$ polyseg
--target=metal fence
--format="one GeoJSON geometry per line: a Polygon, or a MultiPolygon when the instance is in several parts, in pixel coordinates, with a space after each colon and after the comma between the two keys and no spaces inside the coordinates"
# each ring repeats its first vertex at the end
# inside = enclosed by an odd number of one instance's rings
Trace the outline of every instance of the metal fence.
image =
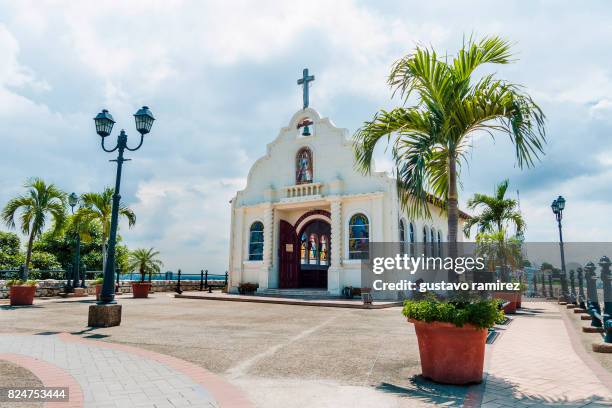
{"type": "MultiPolygon", "coordinates": [[[[73,272],[62,269],[54,269],[50,270],[30,270],[28,274],[28,279],[42,280],[46,279],[65,280],[73,278],[73,272]]],[[[163,280],[173,281],[178,279],[178,272],[167,271],[162,273],[152,275],[150,279],[154,281],[163,280]]],[[[6,270],[0,270],[0,280],[20,279],[20,269],[8,269],[6,270]]],[[[197,273],[187,273],[181,272],[181,280],[192,280],[197,281],[204,280],[204,270],[197,273]]],[[[139,280],[142,278],[139,273],[130,272],[132,273],[120,273],[118,278],[122,281],[139,280]]],[[[99,270],[84,271],[85,280],[91,280],[103,276],[103,271],[99,270]]],[[[207,280],[216,281],[224,281],[226,278],[226,273],[218,274],[210,274],[206,270],[207,280]]],[[[149,281],[149,276],[145,274],[145,280],[149,281]]]]}

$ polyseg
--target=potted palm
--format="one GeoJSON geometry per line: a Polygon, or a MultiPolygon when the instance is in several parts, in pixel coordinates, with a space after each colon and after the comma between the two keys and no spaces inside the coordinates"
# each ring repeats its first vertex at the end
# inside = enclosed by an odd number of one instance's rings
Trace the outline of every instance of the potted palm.
{"type": "Polygon", "coordinates": [[[163,264],[157,257],[160,253],[152,248],[147,249],[141,248],[130,252],[129,257],[130,262],[129,267],[130,271],[138,270],[141,277],[140,282],[133,282],[132,286],[133,298],[147,298],[151,287],[151,275],[159,273],[160,269],[163,264]],[[149,282],[145,282],[145,278],[148,274],[149,278],[149,282]]]}
{"type": "Polygon", "coordinates": [[[95,287],[96,300],[100,300],[100,295],[103,283],[103,277],[97,277],[93,282],[93,283],[95,287]]]}
{"type": "Polygon", "coordinates": [[[7,287],[9,287],[9,291],[10,305],[13,306],[28,305],[32,305],[35,296],[36,290],[36,286],[37,282],[34,280],[21,281],[23,280],[14,279],[16,280],[9,280],[6,284],[7,287]]]}
{"type": "Polygon", "coordinates": [[[405,301],[403,311],[409,322],[414,324],[417,336],[423,377],[427,378],[440,383],[460,385],[481,382],[483,373],[485,346],[488,329],[503,320],[504,314],[499,308],[499,301],[494,299],[471,299],[441,300],[431,295],[423,299],[405,301]]]}
{"type": "MultiPolygon", "coordinates": [[[[496,274],[498,270],[501,282],[509,282],[513,281],[513,270],[517,270],[523,264],[522,243],[518,237],[508,237],[504,228],[500,230],[490,233],[479,233],[476,238],[476,254],[484,258],[488,267],[488,271],[497,271],[492,273],[496,274]]],[[[515,313],[521,299],[520,295],[521,291],[499,291],[494,293],[494,297],[505,301],[504,312],[508,314],[515,313]]]]}

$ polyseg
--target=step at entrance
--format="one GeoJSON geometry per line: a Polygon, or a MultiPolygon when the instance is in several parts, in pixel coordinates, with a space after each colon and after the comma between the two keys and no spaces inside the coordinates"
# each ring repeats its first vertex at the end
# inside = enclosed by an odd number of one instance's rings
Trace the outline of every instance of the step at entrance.
{"type": "Polygon", "coordinates": [[[258,296],[283,297],[292,298],[305,298],[312,299],[316,298],[320,299],[341,298],[338,296],[330,295],[328,291],[323,289],[281,289],[267,288],[269,289],[259,290],[255,293],[258,296]]]}

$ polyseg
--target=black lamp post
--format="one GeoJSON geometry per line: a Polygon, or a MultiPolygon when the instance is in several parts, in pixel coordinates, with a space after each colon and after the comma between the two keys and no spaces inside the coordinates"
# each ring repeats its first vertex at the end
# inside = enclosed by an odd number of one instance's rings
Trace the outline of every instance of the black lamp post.
{"type": "MultiPolygon", "coordinates": [[[[79,284],[80,264],[80,238],[79,227],[78,222],[75,226],[75,247],[74,251],[73,274],[73,283],[72,287],[77,288],[81,285],[79,284]]],[[[70,204],[72,214],[74,215],[74,207],[79,203],[79,197],[74,192],[69,195],[68,200],[69,206],[70,204]]]]}
{"type": "Polygon", "coordinates": [[[142,146],[144,139],[144,135],[150,132],[153,122],[155,119],[147,106],[144,106],[134,114],[136,127],[137,130],[140,134],[140,143],[134,148],[129,148],[127,145],[128,136],[123,129],[121,130],[115,147],[109,149],[105,147],[105,140],[110,135],[115,122],[111,114],[105,109],[97,115],[94,119],[96,131],[101,138],[101,146],[104,151],[110,153],[118,151],[117,159],[111,160],[117,163],[116,179],[112,205],[111,222],[109,239],[107,249],[107,256],[104,273],[102,290],[101,291],[99,304],[107,304],[114,303],[115,290],[114,286],[116,237],[118,221],[118,214],[120,202],[120,186],[123,161],[124,162],[131,159],[125,159],[123,155],[125,150],[132,151],[136,151],[142,146]]]}
{"type": "Polygon", "coordinates": [[[552,210],[555,215],[558,224],[559,234],[559,239],[561,262],[561,283],[562,297],[564,301],[568,301],[569,297],[567,281],[566,272],[562,231],[562,214],[565,207],[565,200],[561,195],[556,199],[555,199],[551,205],[552,210]]]}

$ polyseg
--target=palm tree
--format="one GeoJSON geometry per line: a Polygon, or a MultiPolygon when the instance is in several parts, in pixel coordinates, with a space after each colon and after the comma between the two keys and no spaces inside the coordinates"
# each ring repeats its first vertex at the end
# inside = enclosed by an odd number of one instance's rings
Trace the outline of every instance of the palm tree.
{"type": "Polygon", "coordinates": [[[489,267],[489,271],[494,271],[498,265],[501,271],[501,279],[505,282],[509,281],[508,267],[513,270],[521,267],[523,263],[522,245],[520,240],[515,237],[508,237],[505,230],[503,229],[488,233],[483,231],[476,236],[476,255],[484,257],[489,267]]]}
{"type": "Polygon", "coordinates": [[[145,282],[145,275],[149,274],[149,282],[151,279],[151,275],[160,272],[161,265],[163,267],[163,262],[156,258],[160,253],[153,248],[146,249],[141,248],[130,251],[129,258],[129,271],[138,270],[141,276],[141,282],[145,282]]]}
{"type": "Polygon", "coordinates": [[[34,178],[27,181],[24,186],[28,192],[10,200],[4,208],[2,212],[2,218],[5,224],[10,228],[16,228],[16,217],[19,216],[20,228],[23,234],[28,235],[27,249],[26,254],[26,278],[31,263],[33,243],[35,239],[41,235],[47,222],[48,216],[50,215],[54,223],[53,232],[59,232],[62,228],[65,220],[66,194],[53,184],[46,184],[41,178],[34,178]]]}
{"type": "Polygon", "coordinates": [[[525,228],[525,223],[521,213],[518,209],[518,204],[516,200],[505,197],[509,183],[507,179],[495,186],[495,195],[491,196],[484,194],[476,193],[467,203],[468,208],[472,210],[479,208],[484,208],[480,214],[472,217],[464,224],[464,234],[469,238],[471,228],[476,224],[479,233],[489,232],[492,233],[502,231],[509,223],[514,226],[517,235],[523,232],[525,228]]]}
{"type": "Polygon", "coordinates": [[[402,97],[404,105],[389,111],[382,110],[358,130],[355,136],[356,167],[366,174],[372,172],[374,148],[381,139],[385,139],[392,148],[399,197],[403,208],[413,217],[431,218],[428,202],[440,198],[448,217],[449,255],[456,258],[458,226],[458,188],[461,165],[467,161],[473,135],[482,130],[492,136],[497,132],[507,135],[515,146],[514,152],[519,167],[532,166],[543,150],[545,139],[544,114],[528,94],[519,86],[496,78],[494,74],[485,75],[478,79],[473,78],[474,71],[484,64],[506,64],[511,62],[510,43],[494,36],[477,41],[469,37],[455,57],[439,57],[435,50],[418,46],[415,51],[399,60],[393,65],[388,81],[393,91],[402,97]],[[416,103],[406,107],[412,95],[416,95],[416,103]]]}
{"type": "MultiPolygon", "coordinates": [[[[106,187],[102,193],[86,193],[81,196],[81,201],[83,205],[75,214],[75,222],[86,224],[89,222],[96,221],[100,223],[102,227],[103,251],[103,270],[105,270],[107,255],[107,246],[110,233],[112,206],[112,199],[114,192],[114,188],[106,187]]],[[[133,211],[128,207],[120,204],[119,211],[119,215],[125,217],[128,221],[128,225],[130,228],[135,225],[136,217],[133,211]]]]}

